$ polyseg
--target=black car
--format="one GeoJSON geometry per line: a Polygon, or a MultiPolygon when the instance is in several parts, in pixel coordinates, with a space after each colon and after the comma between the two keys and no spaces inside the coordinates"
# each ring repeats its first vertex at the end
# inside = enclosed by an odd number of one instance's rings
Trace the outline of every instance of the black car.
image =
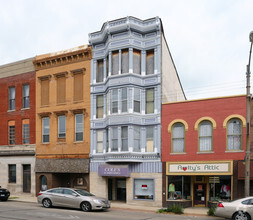
{"type": "Polygon", "coordinates": [[[0,185],[0,201],[7,201],[10,195],[10,194],[9,190],[3,188],[2,189],[0,185]]]}

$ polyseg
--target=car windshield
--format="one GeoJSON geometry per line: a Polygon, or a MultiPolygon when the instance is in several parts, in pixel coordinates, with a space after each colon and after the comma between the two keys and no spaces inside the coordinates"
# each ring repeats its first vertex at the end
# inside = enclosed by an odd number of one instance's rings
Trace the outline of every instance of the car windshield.
{"type": "Polygon", "coordinates": [[[76,189],[75,192],[76,192],[83,196],[96,196],[84,190],[78,189],[76,189]]]}

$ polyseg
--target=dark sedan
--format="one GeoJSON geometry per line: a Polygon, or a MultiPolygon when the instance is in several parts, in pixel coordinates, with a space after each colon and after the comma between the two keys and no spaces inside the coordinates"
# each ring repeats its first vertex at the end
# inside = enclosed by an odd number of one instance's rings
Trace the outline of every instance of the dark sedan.
{"type": "Polygon", "coordinates": [[[1,188],[1,185],[0,187],[0,200],[3,201],[7,201],[10,195],[10,192],[6,189],[5,188],[1,188]]]}

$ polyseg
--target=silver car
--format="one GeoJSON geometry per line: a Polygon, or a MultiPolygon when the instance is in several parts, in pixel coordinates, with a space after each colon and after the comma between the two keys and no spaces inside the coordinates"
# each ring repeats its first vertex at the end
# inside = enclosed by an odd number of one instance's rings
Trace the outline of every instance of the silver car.
{"type": "Polygon", "coordinates": [[[248,220],[253,219],[253,197],[245,197],[247,198],[240,199],[230,202],[219,202],[214,214],[219,217],[228,218],[235,220],[248,220]]]}
{"type": "Polygon", "coordinates": [[[63,188],[54,188],[44,191],[42,191],[38,194],[37,201],[45,207],[48,208],[52,206],[67,207],[72,208],[76,208],[80,209],[84,211],[97,210],[107,209],[110,208],[110,202],[106,199],[97,197],[94,195],[86,191],[81,189],[63,188]]]}

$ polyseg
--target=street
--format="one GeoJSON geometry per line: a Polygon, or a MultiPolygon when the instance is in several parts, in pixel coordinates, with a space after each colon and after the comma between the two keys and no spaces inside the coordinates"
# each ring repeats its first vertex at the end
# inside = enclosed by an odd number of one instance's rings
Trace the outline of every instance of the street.
{"type": "Polygon", "coordinates": [[[222,218],[199,216],[173,215],[171,214],[157,214],[152,212],[127,210],[119,209],[114,208],[107,211],[101,211],[83,212],[79,210],[74,209],[58,208],[51,208],[47,209],[43,207],[39,204],[13,201],[8,201],[6,202],[0,202],[0,220],[22,220],[45,219],[49,220],[68,219],[81,219],[102,220],[100,219],[109,220],[118,220],[116,219],[129,220],[133,219],[136,220],[166,220],[170,219],[185,220],[207,220],[220,219],[222,218]]]}

